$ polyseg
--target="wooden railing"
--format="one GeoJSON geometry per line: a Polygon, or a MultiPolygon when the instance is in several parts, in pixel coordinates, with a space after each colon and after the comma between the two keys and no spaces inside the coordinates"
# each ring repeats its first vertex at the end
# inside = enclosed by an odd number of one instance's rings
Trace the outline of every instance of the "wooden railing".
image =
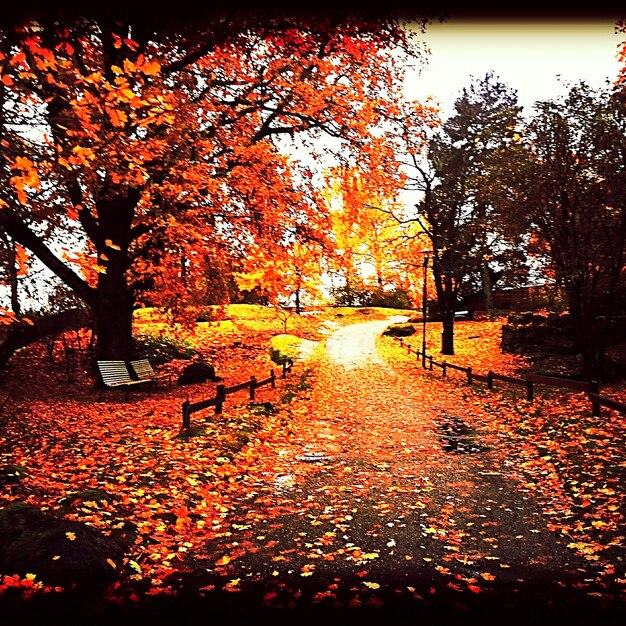
{"type": "MultiPolygon", "coordinates": [[[[250,401],[255,400],[255,390],[269,384],[274,389],[276,385],[276,376],[274,370],[272,369],[269,377],[258,381],[255,376],[251,376],[249,380],[229,387],[222,384],[216,385],[216,395],[212,398],[202,401],[192,403],[188,400],[183,403],[182,408],[182,428],[186,430],[190,428],[192,414],[214,406],[215,415],[222,414],[223,406],[227,396],[248,388],[250,401]]],[[[282,364],[282,379],[286,378],[286,374],[291,371],[293,364],[292,360],[282,364]]]]}
{"type": "Polygon", "coordinates": [[[490,371],[485,375],[478,374],[470,367],[459,366],[451,363],[435,361],[431,355],[423,354],[419,349],[415,349],[400,337],[394,337],[402,347],[406,347],[409,353],[414,353],[422,362],[424,368],[431,370],[435,367],[441,368],[443,377],[446,378],[449,369],[464,372],[467,378],[467,383],[471,385],[475,381],[487,382],[487,389],[493,390],[495,380],[525,387],[527,400],[533,401],[535,396],[535,385],[541,385],[572,390],[586,393],[591,403],[592,413],[595,417],[601,415],[601,406],[606,407],[626,415],[626,405],[599,394],[599,383],[595,381],[586,381],[533,374],[526,374],[522,377],[518,377],[503,375],[490,371]]]}

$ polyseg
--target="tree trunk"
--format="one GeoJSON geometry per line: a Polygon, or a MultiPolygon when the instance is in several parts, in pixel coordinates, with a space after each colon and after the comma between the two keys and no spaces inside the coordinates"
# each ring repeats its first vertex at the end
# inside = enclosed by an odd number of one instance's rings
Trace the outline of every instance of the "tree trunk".
{"type": "Polygon", "coordinates": [[[442,311],[442,327],[443,327],[441,336],[442,340],[442,344],[441,353],[445,355],[454,355],[454,312],[446,311],[444,314],[442,311]]]}
{"type": "Polygon", "coordinates": [[[345,288],[346,302],[346,306],[354,306],[354,295],[351,282],[349,273],[346,271],[345,278],[345,288]]]}
{"type": "Polygon", "coordinates": [[[489,269],[488,261],[484,260],[481,263],[481,278],[484,302],[485,309],[490,318],[491,318],[494,306],[493,291],[489,269]]]}
{"type": "Polygon", "coordinates": [[[126,283],[124,272],[115,271],[114,267],[109,267],[106,274],[100,274],[97,291],[98,296],[93,311],[97,338],[95,350],[96,358],[102,360],[130,360],[132,356],[132,329],[133,299],[126,283]]]}
{"type": "Polygon", "coordinates": [[[300,289],[295,290],[295,304],[296,312],[299,316],[301,313],[301,308],[300,293],[300,289]]]}
{"type": "Polygon", "coordinates": [[[449,274],[443,274],[437,263],[433,267],[433,275],[437,292],[437,296],[443,329],[441,347],[441,353],[445,355],[454,355],[454,317],[456,301],[456,291],[454,290],[452,278],[449,274]]]}
{"type": "Polygon", "coordinates": [[[582,286],[572,280],[566,287],[566,294],[574,338],[574,345],[581,358],[582,372],[583,377],[589,380],[596,380],[600,381],[605,377],[604,329],[600,329],[596,323],[594,311],[590,307],[585,305],[582,286]]]}

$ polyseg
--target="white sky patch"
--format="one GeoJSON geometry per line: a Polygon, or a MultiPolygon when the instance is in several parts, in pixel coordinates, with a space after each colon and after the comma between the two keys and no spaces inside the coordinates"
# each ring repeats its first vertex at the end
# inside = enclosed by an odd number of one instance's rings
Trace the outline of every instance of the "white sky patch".
{"type": "Polygon", "coordinates": [[[602,87],[608,81],[614,81],[618,73],[617,46],[626,36],[614,33],[617,18],[604,17],[585,20],[533,20],[529,21],[460,19],[450,18],[447,22],[431,24],[422,35],[431,51],[425,69],[409,71],[406,83],[407,96],[423,101],[431,94],[441,106],[444,119],[452,113],[453,104],[474,77],[480,79],[491,70],[504,83],[516,90],[525,115],[531,115],[534,103],[538,100],[551,99],[567,92],[567,85],[584,80],[593,88],[602,87]]]}

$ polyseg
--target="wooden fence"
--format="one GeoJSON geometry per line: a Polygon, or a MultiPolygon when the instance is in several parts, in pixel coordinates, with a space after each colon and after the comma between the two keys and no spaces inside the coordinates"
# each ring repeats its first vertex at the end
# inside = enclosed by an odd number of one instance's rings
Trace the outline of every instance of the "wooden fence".
{"type": "MultiPolygon", "coordinates": [[[[190,428],[192,414],[203,410],[210,407],[214,407],[215,415],[222,414],[223,406],[227,396],[248,388],[250,401],[255,400],[255,390],[269,384],[275,389],[276,374],[272,368],[269,377],[258,381],[255,376],[251,376],[249,380],[229,387],[222,384],[217,385],[215,397],[202,401],[192,403],[188,400],[183,403],[182,408],[182,428],[186,430],[190,428]]],[[[283,364],[282,369],[282,379],[286,378],[287,372],[290,372],[293,365],[293,361],[289,361],[283,364]]]]}
{"type": "Polygon", "coordinates": [[[409,344],[404,342],[402,337],[394,337],[402,347],[406,346],[408,353],[415,353],[417,357],[421,359],[424,368],[431,370],[435,367],[441,368],[443,378],[446,378],[449,370],[456,370],[464,373],[467,378],[467,383],[471,385],[475,381],[485,382],[488,389],[492,390],[496,381],[522,386],[526,388],[526,396],[529,401],[534,401],[536,384],[559,388],[569,389],[575,391],[585,392],[591,403],[592,413],[595,417],[600,415],[602,405],[626,415],[626,405],[599,394],[599,383],[595,381],[585,381],[533,374],[526,374],[522,377],[506,376],[490,371],[484,376],[473,371],[472,367],[465,367],[449,363],[435,361],[431,355],[423,354],[419,349],[415,349],[409,344]]]}

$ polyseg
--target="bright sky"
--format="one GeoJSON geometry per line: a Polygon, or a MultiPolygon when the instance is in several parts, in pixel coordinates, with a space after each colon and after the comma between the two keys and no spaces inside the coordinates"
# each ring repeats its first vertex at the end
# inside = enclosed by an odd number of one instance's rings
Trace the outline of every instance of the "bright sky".
{"type": "Polygon", "coordinates": [[[471,82],[471,77],[482,78],[490,69],[504,83],[516,90],[524,115],[530,115],[535,100],[553,98],[565,92],[564,83],[584,80],[593,87],[601,87],[607,78],[613,81],[618,74],[617,46],[626,36],[615,34],[615,18],[604,16],[584,18],[517,19],[499,18],[481,20],[477,17],[450,18],[445,22],[428,25],[423,38],[431,52],[427,66],[419,75],[413,71],[407,79],[407,92],[411,98],[422,100],[432,94],[442,107],[442,116],[447,117],[451,114],[454,101],[471,82]]]}

